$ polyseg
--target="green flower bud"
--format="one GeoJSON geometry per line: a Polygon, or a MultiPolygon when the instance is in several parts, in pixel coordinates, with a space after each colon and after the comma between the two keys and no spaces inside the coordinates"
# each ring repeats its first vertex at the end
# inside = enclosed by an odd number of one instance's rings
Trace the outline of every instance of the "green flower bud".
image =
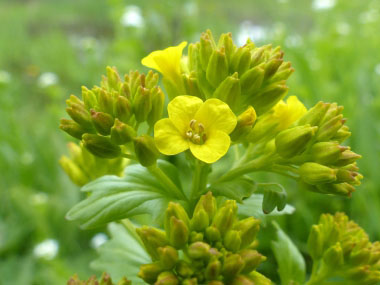
{"type": "Polygon", "coordinates": [[[191,220],[191,229],[198,231],[202,231],[206,229],[209,225],[209,217],[207,213],[204,209],[199,209],[201,210],[195,211],[193,216],[191,220]]]}
{"type": "Polygon", "coordinates": [[[97,112],[93,109],[90,110],[93,123],[96,129],[101,135],[105,135],[105,136],[110,134],[111,127],[113,126],[114,122],[114,120],[112,116],[106,113],[101,112],[97,112]]]}
{"type": "Polygon", "coordinates": [[[326,122],[321,125],[316,136],[316,140],[319,141],[327,141],[333,137],[342,126],[344,124],[343,115],[339,115],[332,118],[328,121],[326,122]]]}
{"type": "Polygon", "coordinates": [[[236,48],[233,42],[232,37],[232,33],[224,33],[226,34],[222,34],[219,39],[218,46],[219,48],[223,47],[225,50],[228,62],[230,62],[231,57],[236,48]]]}
{"type": "Polygon", "coordinates": [[[350,150],[344,150],[340,155],[338,159],[335,163],[335,165],[339,166],[343,166],[351,164],[355,162],[356,160],[361,158],[361,155],[355,153],[350,150]]]}
{"type": "Polygon", "coordinates": [[[191,244],[188,249],[188,254],[191,258],[196,259],[204,259],[208,257],[209,255],[210,247],[211,246],[206,243],[202,242],[196,242],[192,244],[191,244]]]}
{"type": "Polygon", "coordinates": [[[229,229],[231,229],[235,220],[235,216],[237,211],[237,207],[236,202],[232,200],[228,200],[216,213],[212,223],[212,225],[216,227],[220,232],[223,236],[229,229]]]}
{"type": "Polygon", "coordinates": [[[145,79],[145,84],[146,88],[151,89],[155,88],[157,85],[159,80],[159,76],[158,73],[154,73],[151,69],[147,74],[146,78],[145,79]]]}
{"type": "Polygon", "coordinates": [[[166,246],[164,247],[159,247],[157,251],[158,253],[161,266],[163,269],[168,270],[173,269],[176,264],[178,260],[178,255],[177,250],[170,246],[166,246]]]}
{"type": "Polygon", "coordinates": [[[177,277],[171,272],[162,272],[158,277],[156,282],[153,284],[158,285],[175,285],[179,284],[179,281],[177,277]]]}
{"type": "Polygon", "coordinates": [[[197,279],[196,278],[192,278],[190,279],[184,279],[181,284],[184,285],[198,285],[197,279]]]}
{"type": "Polygon", "coordinates": [[[348,127],[344,125],[337,131],[337,133],[333,136],[332,140],[333,139],[339,142],[343,142],[344,141],[351,136],[351,132],[350,132],[348,127]]]}
{"type": "Polygon", "coordinates": [[[163,270],[158,263],[153,263],[151,264],[144,264],[140,266],[140,270],[138,274],[138,276],[146,282],[150,284],[151,284],[155,283],[159,275],[163,270]]]}
{"type": "Polygon", "coordinates": [[[255,67],[250,69],[241,76],[241,90],[242,94],[248,98],[253,96],[256,95],[263,82],[265,70],[264,70],[263,66],[257,66],[255,67]]]}
{"type": "Polygon", "coordinates": [[[238,48],[231,58],[230,71],[235,71],[239,74],[243,74],[249,69],[251,61],[251,54],[250,50],[246,47],[243,46],[238,48]]]}
{"type": "Polygon", "coordinates": [[[266,285],[270,285],[272,284],[271,280],[270,280],[263,275],[256,271],[254,272],[253,272],[249,275],[250,279],[254,282],[254,284],[266,285]]]}
{"type": "Polygon", "coordinates": [[[150,113],[148,114],[147,121],[150,126],[154,126],[154,125],[162,116],[164,105],[165,100],[165,96],[161,89],[159,87],[155,87],[151,89],[151,105],[152,105],[150,113]]]}
{"type": "Polygon", "coordinates": [[[92,91],[88,89],[84,86],[82,86],[82,97],[84,104],[85,108],[88,110],[94,108],[97,104],[97,99],[96,95],[92,91]]]}
{"type": "Polygon", "coordinates": [[[310,153],[314,161],[321,164],[331,164],[337,161],[341,155],[342,152],[348,149],[348,147],[340,146],[339,143],[335,142],[318,142],[320,143],[315,143],[311,148],[310,153]]]}
{"type": "Polygon", "coordinates": [[[191,231],[189,242],[191,243],[201,241],[203,241],[204,237],[203,233],[199,232],[197,232],[193,231],[192,233],[191,231]]]}
{"type": "Polygon", "coordinates": [[[205,232],[206,238],[211,242],[215,242],[220,240],[221,239],[221,235],[218,229],[214,226],[211,226],[207,228],[205,232]]]}
{"type": "Polygon", "coordinates": [[[265,66],[265,70],[264,79],[267,79],[271,77],[276,73],[278,69],[281,65],[283,63],[283,59],[281,58],[273,58],[267,62],[265,66]]]}
{"type": "Polygon", "coordinates": [[[343,265],[344,261],[342,247],[341,249],[340,243],[336,243],[335,245],[327,249],[323,255],[323,259],[326,265],[330,267],[335,267],[335,268],[340,266],[343,265]]]}
{"type": "Polygon", "coordinates": [[[240,95],[241,91],[240,82],[237,72],[236,72],[231,76],[226,77],[216,89],[213,95],[214,98],[217,98],[223,101],[229,105],[231,109],[235,110],[235,107],[240,99],[240,95]]]}
{"type": "Polygon", "coordinates": [[[244,263],[244,269],[243,267],[242,273],[243,273],[247,274],[255,270],[259,265],[261,263],[266,260],[266,257],[260,254],[258,251],[249,249],[245,249],[240,252],[239,253],[244,263]]]}
{"type": "Polygon", "coordinates": [[[330,183],[336,181],[337,177],[336,179],[337,170],[328,167],[317,163],[309,162],[308,163],[304,163],[299,169],[299,173],[302,180],[309,184],[313,185],[317,185],[326,183],[330,183]]]}
{"type": "Polygon", "coordinates": [[[212,220],[217,210],[217,206],[216,201],[214,196],[213,198],[212,192],[209,191],[207,194],[201,196],[195,208],[194,213],[198,212],[199,210],[204,209],[207,213],[210,221],[212,220]]]}
{"type": "Polygon", "coordinates": [[[166,230],[169,230],[170,225],[171,221],[171,217],[173,217],[173,216],[182,221],[188,227],[190,223],[189,218],[185,210],[179,203],[169,202],[168,206],[165,213],[165,217],[164,226],[166,230]]]}
{"type": "Polygon", "coordinates": [[[200,40],[199,52],[200,58],[200,62],[203,70],[206,71],[207,69],[210,58],[215,48],[215,44],[212,36],[211,31],[208,30],[206,33],[202,33],[200,40]]]}
{"type": "Polygon", "coordinates": [[[240,275],[236,277],[235,277],[232,282],[231,284],[234,285],[255,285],[256,283],[252,281],[252,280],[245,276],[240,275]]]}
{"type": "Polygon", "coordinates": [[[343,110],[343,106],[338,106],[337,103],[331,103],[328,108],[327,111],[324,116],[321,122],[320,121],[320,125],[322,125],[324,124],[333,118],[339,115],[340,115],[343,110]]]}
{"type": "Polygon", "coordinates": [[[186,92],[186,94],[187,94],[201,98],[203,101],[205,98],[205,97],[202,91],[199,86],[197,78],[197,74],[195,72],[191,72],[191,74],[190,75],[184,74],[182,74],[182,77],[186,92]]]}
{"type": "Polygon", "coordinates": [[[269,81],[272,82],[287,80],[294,71],[295,71],[294,68],[291,68],[291,63],[289,62],[285,63],[283,63],[275,74],[269,81]]]}
{"type": "Polygon", "coordinates": [[[234,227],[234,229],[239,231],[240,232],[241,242],[241,248],[245,248],[250,246],[255,239],[258,232],[260,228],[260,220],[256,219],[252,217],[249,217],[238,222],[234,227]]]}
{"type": "Polygon", "coordinates": [[[213,50],[213,51],[210,57],[207,68],[206,73],[207,80],[216,88],[228,75],[228,63],[224,48],[219,49],[221,50],[213,50]]]}
{"type": "Polygon", "coordinates": [[[318,126],[321,121],[324,117],[330,105],[330,104],[319,101],[315,106],[308,110],[308,111],[304,116],[299,119],[298,124],[299,125],[304,125],[308,124],[312,126],[318,126]]]}
{"type": "Polygon", "coordinates": [[[132,108],[130,100],[127,98],[122,96],[118,96],[115,103],[115,114],[116,118],[125,123],[129,123],[128,122],[132,114],[131,108],[132,110],[132,108]]]}
{"type": "Polygon", "coordinates": [[[154,139],[151,137],[147,135],[143,135],[134,139],[134,143],[135,151],[137,157],[141,165],[147,167],[151,166],[156,163],[159,153],[155,145],[154,139]]]}
{"type": "Polygon", "coordinates": [[[104,272],[103,272],[101,277],[99,285],[113,285],[113,283],[111,277],[108,273],[104,272]]]}
{"type": "Polygon", "coordinates": [[[363,280],[361,284],[366,285],[378,284],[380,281],[380,271],[369,271],[365,279],[363,280]]]}
{"type": "Polygon", "coordinates": [[[109,138],[93,134],[87,134],[87,133],[82,136],[82,140],[84,147],[86,147],[90,152],[96,156],[104,158],[115,158],[120,156],[121,152],[121,150],[119,146],[111,142],[109,138]]]}
{"type": "Polygon", "coordinates": [[[355,190],[354,186],[351,185],[347,183],[339,183],[337,184],[329,184],[317,185],[317,188],[323,193],[329,194],[333,194],[343,196],[351,197],[352,192],[356,191],[355,190]]]}
{"type": "Polygon", "coordinates": [[[276,149],[277,153],[279,153],[282,157],[286,158],[290,158],[300,154],[305,151],[306,147],[313,137],[318,127],[312,127],[309,125],[304,126],[299,126],[284,130],[277,135],[275,139],[276,149]]]}
{"type": "Polygon", "coordinates": [[[313,260],[317,260],[320,259],[323,253],[323,248],[324,244],[323,238],[324,240],[323,234],[320,227],[317,225],[313,225],[310,232],[308,239],[307,245],[308,247],[308,251],[313,260]]]}
{"type": "Polygon", "coordinates": [[[170,220],[170,226],[168,231],[167,232],[169,238],[170,244],[174,246],[175,248],[179,249],[186,245],[188,241],[189,237],[189,229],[187,225],[181,220],[177,219],[176,217],[172,216],[170,220]]]}
{"type": "Polygon", "coordinates": [[[139,86],[135,95],[135,97],[133,103],[133,108],[136,120],[136,121],[140,123],[147,120],[148,116],[152,109],[152,99],[151,97],[150,90],[146,88],[139,86]]]}
{"type": "Polygon", "coordinates": [[[107,81],[109,89],[113,89],[118,90],[121,83],[121,81],[118,73],[116,67],[111,67],[107,66],[106,70],[107,74],[107,81]]]}
{"type": "Polygon", "coordinates": [[[209,282],[208,281],[207,285],[223,285],[226,284],[221,281],[213,280],[209,282]]]}
{"type": "Polygon", "coordinates": [[[227,232],[224,237],[223,243],[226,249],[233,252],[237,252],[240,248],[242,242],[241,240],[241,236],[239,232],[235,230],[231,230],[227,232]]]}
{"type": "Polygon", "coordinates": [[[82,139],[82,135],[87,132],[86,131],[83,127],[76,123],[75,121],[66,119],[61,119],[59,128],[61,129],[71,136],[78,139],[82,139]]]}
{"type": "Polygon", "coordinates": [[[129,280],[125,277],[124,277],[116,284],[119,285],[132,285],[132,281],[129,280]]]}
{"type": "Polygon", "coordinates": [[[90,113],[86,110],[83,104],[74,103],[70,103],[70,107],[66,108],[67,113],[68,113],[73,120],[84,128],[84,129],[89,130],[93,129],[93,127],[90,113]]]}
{"type": "Polygon", "coordinates": [[[253,107],[249,106],[243,113],[238,116],[237,120],[237,124],[234,130],[230,135],[231,139],[234,141],[236,141],[240,139],[244,139],[250,132],[252,129],[252,127],[256,121],[257,116],[255,111],[253,107]]]}
{"type": "Polygon", "coordinates": [[[272,84],[265,88],[260,92],[258,96],[253,97],[251,101],[247,102],[255,108],[256,112],[259,116],[263,114],[268,111],[274,106],[282,99],[286,96],[287,93],[289,88],[284,84],[286,83],[281,81],[274,84],[272,84]]]}
{"type": "Polygon", "coordinates": [[[224,277],[228,280],[232,279],[242,271],[244,267],[244,262],[242,258],[239,254],[232,254],[228,256],[227,256],[224,263],[222,273],[224,277]]]}
{"type": "Polygon", "coordinates": [[[162,231],[151,227],[145,226],[141,227],[143,228],[136,229],[137,234],[138,234],[142,241],[148,253],[152,258],[154,260],[159,260],[160,258],[160,253],[158,252],[158,248],[164,247],[169,244],[168,243],[165,232],[162,231]]]}
{"type": "Polygon", "coordinates": [[[106,91],[105,89],[100,89],[98,92],[98,102],[99,110],[105,113],[107,113],[113,116],[114,115],[113,112],[114,106],[113,97],[111,93],[106,91]]]}
{"type": "Polygon", "coordinates": [[[186,262],[182,260],[181,260],[177,263],[176,268],[176,272],[182,277],[186,278],[192,276],[194,274],[194,270],[192,269],[191,265],[186,262]]]}
{"type": "Polygon", "coordinates": [[[128,125],[116,119],[114,124],[112,128],[111,129],[111,141],[116,144],[118,145],[122,145],[132,141],[136,136],[136,132],[135,129],[128,125]]]}
{"type": "Polygon", "coordinates": [[[351,184],[354,183],[356,178],[359,174],[356,172],[351,171],[343,169],[338,169],[337,172],[337,181],[335,182],[347,182],[351,184]]]}
{"type": "Polygon", "coordinates": [[[365,248],[363,249],[357,250],[350,253],[349,259],[349,263],[354,266],[356,266],[364,264],[368,264],[369,262],[370,257],[371,253],[369,249],[365,248]]]}
{"type": "Polygon", "coordinates": [[[130,87],[128,82],[125,82],[121,84],[119,92],[121,96],[122,97],[127,98],[125,99],[131,100],[131,92],[130,87]]]}
{"type": "Polygon", "coordinates": [[[207,266],[205,272],[205,276],[207,280],[213,280],[218,279],[218,278],[220,274],[222,265],[220,261],[216,259],[211,261],[210,261],[207,266]]]}
{"type": "Polygon", "coordinates": [[[82,186],[87,183],[89,179],[83,171],[71,160],[68,157],[62,156],[59,162],[61,166],[64,170],[65,172],[76,185],[82,186]]]}

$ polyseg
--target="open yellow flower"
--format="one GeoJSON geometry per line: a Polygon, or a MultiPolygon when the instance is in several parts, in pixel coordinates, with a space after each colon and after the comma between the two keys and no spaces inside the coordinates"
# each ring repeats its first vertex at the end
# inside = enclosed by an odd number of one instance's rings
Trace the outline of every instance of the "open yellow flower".
{"type": "Polygon", "coordinates": [[[278,122],[278,127],[277,125],[278,130],[283,130],[287,128],[296,121],[304,115],[307,111],[306,107],[300,102],[296,96],[291,96],[287,99],[286,103],[282,100],[274,106],[273,111],[272,117],[273,115],[273,120],[278,122]]]}
{"type": "Polygon", "coordinates": [[[181,73],[181,59],[183,50],[187,44],[185,41],[177,46],[167,48],[163,50],[153,51],[155,52],[150,53],[147,57],[143,58],[141,63],[145,66],[156,70],[163,74],[163,76],[173,81],[177,81],[181,73]]]}
{"type": "Polygon", "coordinates": [[[235,128],[237,121],[236,117],[227,104],[218,99],[213,98],[209,99],[204,102],[198,97],[183,95],[185,96],[178,96],[171,101],[168,105],[168,110],[169,118],[161,119],[155,124],[154,131],[154,137],[156,145],[159,151],[166,155],[174,155],[189,149],[196,158],[207,163],[212,163],[216,161],[226,154],[230,146],[230,139],[229,135],[235,128]]]}

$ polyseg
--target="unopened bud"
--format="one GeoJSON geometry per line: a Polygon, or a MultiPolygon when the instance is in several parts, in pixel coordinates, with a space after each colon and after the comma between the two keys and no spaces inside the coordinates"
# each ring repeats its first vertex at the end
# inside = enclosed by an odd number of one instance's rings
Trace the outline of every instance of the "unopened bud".
{"type": "Polygon", "coordinates": [[[137,90],[133,103],[133,108],[135,116],[137,122],[141,122],[146,121],[150,112],[152,108],[152,100],[150,92],[150,90],[140,86],[137,90]]]}
{"type": "Polygon", "coordinates": [[[240,248],[242,242],[241,240],[241,236],[239,232],[235,230],[230,230],[225,234],[224,238],[223,243],[226,249],[232,252],[237,252],[240,248]]]}
{"type": "Polygon", "coordinates": [[[61,166],[65,172],[69,177],[76,185],[81,186],[85,185],[89,180],[89,179],[83,171],[71,160],[67,157],[63,155],[59,161],[59,162],[61,166]]]}
{"type": "Polygon", "coordinates": [[[82,86],[82,98],[85,106],[87,110],[88,110],[95,107],[97,104],[97,100],[96,95],[92,91],[88,89],[84,86],[82,86]]]}
{"type": "Polygon", "coordinates": [[[107,73],[107,79],[108,87],[111,89],[119,90],[119,85],[121,84],[119,75],[115,67],[109,67],[108,65],[106,69],[107,73]]]}
{"type": "Polygon", "coordinates": [[[241,256],[244,263],[244,267],[242,271],[242,273],[246,273],[247,274],[251,272],[256,269],[259,265],[261,263],[266,260],[266,257],[260,254],[258,251],[249,249],[242,250],[244,251],[239,252],[240,257],[241,256]]]}
{"type": "Polygon", "coordinates": [[[191,228],[194,230],[198,231],[202,231],[206,229],[209,225],[209,217],[207,213],[204,209],[201,209],[197,211],[194,211],[194,214],[191,220],[191,228]]]}
{"type": "Polygon", "coordinates": [[[157,252],[158,252],[160,263],[162,268],[166,270],[172,269],[176,264],[178,260],[178,255],[177,250],[170,246],[164,246],[166,247],[162,247],[158,248],[157,252]]]}
{"type": "Polygon", "coordinates": [[[270,110],[273,107],[282,99],[286,96],[287,93],[289,88],[286,86],[284,81],[281,81],[274,84],[270,85],[261,91],[259,95],[255,97],[253,97],[251,101],[247,102],[254,107],[256,112],[259,116],[270,110]]]}
{"type": "Polygon", "coordinates": [[[336,181],[336,176],[337,170],[328,167],[320,164],[311,162],[307,162],[302,165],[299,169],[299,173],[302,180],[309,184],[314,185],[329,183],[336,181]]]}
{"type": "Polygon", "coordinates": [[[211,84],[215,89],[228,75],[228,63],[224,48],[219,49],[221,50],[213,50],[213,51],[210,57],[207,68],[206,73],[207,80],[208,80],[211,84]]]}
{"type": "Polygon", "coordinates": [[[188,251],[189,256],[194,259],[200,259],[207,258],[209,255],[210,245],[206,244],[208,243],[200,242],[195,242],[189,246],[188,251]]]}
{"type": "Polygon", "coordinates": [[[158,83],[159,77],[158,73],[154,73],[151,69],[146,76],[145,81],[145,87],[149,89],[156,87],[157,83],[158,83]]]}
{"type": "Polygon", "coordinates": [[[281,58],[273,58],[266,63],[265,68],[265,72],[264,79],[268,79],[274,75],[277,71],[280,66],[283,62],[283,59],[281,58]]]}
{"type": "Polygon", "coordinates": [[[341,114],[332,118],[328,121],[322,124],[319,129],[316,138],[317,141],[327,141],[333,137],[342,126],[344,122],[343,120],[343,116],[341,114]]]}
{"type": "Polygon", "coordinates": [[[318,126],[321,121],[326,113],[329,107],[329,105],[330,104],[319,101],[315,106],[308,110],[308,111],[304,116],[299,119],[298,125],[303,125],[308,124],[312,126],[318,126]]]}
{"type": "Polygon", "coordinates": [[[179,281],[177,277],[171,272],[167,271],[168,272],[164,272],[160,273],[158,277],[156,282],[153,284],[158,285],[175,285],[179,284],[179,281]]]}
{"type": "Polygon", "coordinates": [[[194,277],[195,278],[184,279],[181,284],[184,285],[198,285],[198,282],[196,278],[194,277]]]}
{"type": "Polygon", "coordinates": [[[189,229],[187,225],[181,220],[177,219],[176,217],[172,216],[170,220],[170,224],[169,231],[167,231],[167,232],[169,239],[171,245],[177,249],[179,249],[185,246],[188,241],[189,237],[189,229]]]}
{"type": "Polygon", "coordinates": [[[132,114],[131,108],[132,109],[130,100],[123,96],[118,96],[116,100],[115,107],[115,114],[116,118],[125,123],[129,123],[128,122],[132,114]]]}
{"type": "Polygon", "coordinates": [[[307,245],[308,247],[308,251],[310,255],[313,259],[315,261],[321,258],[321,257],[323,253],[323,244],[324,246],[323,234],[320,227],[317,225],[313,225],[310,232],[308,239],[307,245]]]}
{"type": "Polygon", "coordinates": [[[83,144],[93,155],[104,158],[115,158],[120,156],[121,152],[121,150],[119,146],[113,143],[112,142],[109,138],[93,134],[89,134],[85,133],[82,137],[83,144]]]}
{"type": "Polygon", "coordinates": [[[343,183],[333,184],[328,183],[328,184],[317,185],[317,188],[323,193],[333,194],[337,195],[350,197],[353,191],[354,192],[355,191],[355,187],[347,183],[343,183]]]}
{"type": "Polygon", "coordinates": [[[323,259],[327,266],[332,266],[330,267],[336,268],[344,264],[343,254],[342,247],[341,249],[340,243],[336,243],[336,244],[326,250],[326,251],[323,255],[323,259]]]}
{"type": "Polygon", "coordinates": [[[244,74],[249,68],[250,67],[251,59],[251,55],[250,50],[246,47],[239,47],[235,52],[231,58],[230,70],[235,71],[240,75],[244,74]]]}
{"type": "Polygon", "coordinates": [[[240,99],[241,89],[240,85],[240,81],[237,73],[235,73],[231,76],[226,77],[216,89],[213,95],[214,98],[217,98],[225,102],[229,105],[231,109],[234,109],[240,99]]]}
{"type": "Polygon", "coordinates": [[[212,192],[209,191],[207,194],[201,196],[195,208],[194,213],[200,210],[200,209],[204,209],[208,215],[210,221],[212,220],[217,210],[216,200],[214,196],[213,198],[212,192]]]}
{"type": "Polygon", "coordinates": [[[67,113],[69,114],[71,118],[85,129],[90,131],[93,127],[90,113],[86,110],[83,104],[72,103],[71,102],[70,107],[66,108],[67,113]]]}
{"type": "Polygon", "coordinates": [[[220,208],[219,208],[213,220],[212,225],[216,227],[220,232],[223,235],[231,228],[236,218],[236,214],[237,210],[236,202],[233,200],[229,200],[220,208]]]}
{"type": "Polygon", "coordinates": [[[256,219],[252,217],[249,217],[238,222],[234,227],[234,229],[239,231],[240,232],[241,242],[241,248],[245,248],[250,246],[255,239],[258,232],[260,228],[260,220],[256,219]]]}
{"type": "Polygon", "coordinates": [[[61,119],[60,124],[60,128],[71,136],[78,139],[82,139],[82,135],[87,132],[86,131],[83,127],[76,123],[75,121],[67,119],[61,119]]]}
{"type": "Polygon", "coordinates": [[[318,127],[311,127],[309,124],[304,126],[299,126],[284,130],[277,135],[275,141],[276,146],[276,150],[282,157],[286,158],[290,158],[300,154],[305,151],[306,147],[313,137],[318,127]]]}
{"type": "Polygon", "coordinates": [[[211,226],[207,228],[205,232],[206,238],[211,242],[215,242],[220,240],[221,239],[221,235],[219,230],[214,226],[211,226]]]}
{"type": "Polygon", "coordinates": [[[91,115],[93,123],[96,129],[101,135],[105,135],[105,136],[110,134],[111,127],[113,126],[114,120],[112,116],[106,113],[102,112],[96,112],[95,110],[91,109],[91,115]]]}
{"type": "Polygon", "coordinates": [[[185,210],[179,203],[169,202],[168,206],[165,213],[165,217],[164,226],[166,230],[168,230],[170,226],[171,221],[171,217],[173,217],[173,216],[182,221],[187,226],[189,226],[189,218],[185,210]]]}
{"type": "Polygon", "coordinates": [[[98,99],[99,111],[113,115],[114,105],[113,98],[112,94],[104,89],[101,89],[99,92],[98,99]]]}
{"type": "Polygon", "coordinates": [[[168,243],[165,232],[162,231],[151,227],[145,226],[141,227],[143,228],[136,229],[137,234],[138,234],[142,241],[147,251],[154,261],[155,260],[159,260],[160,256],[160,255],[157,250],[161,247],[165,247],[168,243]]]}
{"type": "Polygon", "coordinates": [[[354,152],[350,150],[345,150],[345,151],[341,153],[338,159],[335,163],[335,165],[339,166],[343,166],[351,164],[355,162],[356,160],[361,158],[361,155],[357,154],[354,152]]]}
{"type": "Polygon", "coordinates": [[[148,115],[147,120],[149,125],[152,126],[162,117],[163,109],[164,108],[165,96],[161,89],[158,87],[154,87],[156,88],[151,89],[151,110],[148,115]]]}
{"type": "Polygon", "coordinates": [[[147,135],[143,135],[134,139],[134,143],[135,151],[137,157],[141,165],[148,167],[156,163],[156,161],[159,155],[159,153],[155,145],[154,139],[151,137],[147,135]]]}
{"type": "Polygon", "coordinates": [[[228,280],[232,279],[236,276],[243,270],[244,266],[244,262],[242,258],[239,254],[232,254],[225,258],[225,260],[222,272],[223,276],[228,280]]]}
{"type": "Polygon", "coordinates": [[[235,277],[232,282],[231,285],[249,285],[262,284],[260,283],[256,283],[246,276],[240,275],[236,277],[235,277]]]}
{"type": "Polygon", "coordinates": [[[144,264],[140,266],[140,270],[138,274],[138,276],[146,282],[150,284],[151,284],[155,283],[159,275],[163,270],[158,263],[153,263],[151,264],[144,264]]]}
{"type": "Polygon", "coordinates": [[[231,134],[230,135],[231,139],[234,141],[241,139],[243,139],[249,134],[252,129],[252,127],[256,121],[257,116],[255,110],[252,106],[249,106],[243,113],[238,116],[237,120],[237,124],[235,128],[231,134]]]}
{"type": "Polygon", "coordinates": [[[194,270],[192,269],[191,265],[186,262],[182,260],[181,260],[177,263],[175,271],[182,277],[186,278],[192,276],[194,274],[194,270]]]}
{"type": "Polygon", "coordinates": [[[318,142],[320,143],[315,143],[311,148],[310,152],[314,161],[318,163],[326,165],[327,164],[331,164],[337,161],[343,151],[347,149],[347,147],[341,146],[336,142],[318,142]]]}
{"type": "Polygon", "coordinates": [[[218,279],[219,275],[220,275],[221,269],[222,266],[220,261],[216,259],[208,263],[207,268],[206,266],[205,276],[207,280],[213,280],[218,279]]]}
{"type": "Polygon", "coordinates": [[[252,68],[247,71],[242,75],[241,76],[241,89],[243,96],[252,97],[250,96],[256,95],[263,82],[265,70],[264,71],[263,66],[257,66],[253,68],[252,68]]]}
{"type": "Polygon", "coordinates": [[[112,128],[111,129],[111,141],[118,145],[122,145],[132,141],[135,136],[136,138],[136,131],[130,126],[116,119],[114,124],[112,128]]]}
{"type": "Polygon", "coordinates": [[[351,252],[349,259],[349,263],[355,266],[360,265],[368,264],[370,257],[371,254],[369,249],[363,248],[365,249],[362,249],[351,252]]]}

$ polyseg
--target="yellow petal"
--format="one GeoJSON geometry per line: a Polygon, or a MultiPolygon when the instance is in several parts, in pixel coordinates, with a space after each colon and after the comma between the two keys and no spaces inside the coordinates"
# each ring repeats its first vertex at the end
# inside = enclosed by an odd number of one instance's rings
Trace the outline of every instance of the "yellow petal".
{"type": "Polygon", "coordinates": [[[279,124],[278,126],[278,130],[282,130],[287,128],[305,114],[307,111],[306,107],[300,102],[296,96],[290,96],[287,100],[287,102],[281,101],[274,107],[274,115],[279,124]]]}
{"type": "Polygon", "coordinates": [[[168,105],[168,114],[170,119],[177,128],[179,132],[184,136],[189,127],[190,121],[194,118],[197,111],[202,106],[203,102],[200,98],[193,96],[182,95],[184,96],[178,96],[173,99],[168,105]]]}
{"type": "Polygon", "coordinates": [[[174,155],[184,151],[189,148],[189,144],[187,140],[181,135],[170,119],[167,118],[159,120],[155,125],[154,128],[154,138],[157,149],[162,153],[166,155],[174,155]]]}
{"type": "Polygon", "coordinates": [[[162,73],[164,77],[174,80],[180,75],[181,69],[181,59],[183,50],[187,44],[187,42],[183,42],[177,46],[167,48],[163,50],[153,51],[155,52],[150,53],[147,57],[143,58],[141,63],[145,66],[152,68],[162,73]]]}
{"type": "Polygon", "coordinates": [[[226,154],[230,146],[230,138],[225,132],[221,131],[213,131],[207,139],[203,145],[199,145],[189,142],[191,153],[198,159],[204,162],[209,163],[214,163],[226,154]]]}
{"type": "Polygon", "coordinates": [[[237,121],[236,117],[232,111],[227,104],[220,100],[215,98],[213,98],[205,101],[205,102],[200,108],[196,114],[195,117],[196,120],[204,125],[207,134],[213,130],[217,130],[222,131],[228,134],[232,132],[236,125],[237,121]]]}

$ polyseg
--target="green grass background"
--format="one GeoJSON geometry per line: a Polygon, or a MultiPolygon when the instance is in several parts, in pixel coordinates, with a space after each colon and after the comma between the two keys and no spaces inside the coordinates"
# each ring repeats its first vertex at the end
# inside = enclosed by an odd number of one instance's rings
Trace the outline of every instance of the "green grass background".
{"type": "MultiPolygon", "coordinates": [[[[380,95],[380,0],[325,1],[285,0],[244,0],[226,1],[162,0],[158,1],[88,0],[1,0],[0,5],[0,284],[63,284],[73,272],[77,272],[83,278],[93,273],[88,263],[97,256],[90,244],[92,236],[106,230],[80,231],[76,223],[65,221],[64,214],[81,198],[77,187],[70,182],[58,165],[59,156],[67,152],[65,144],[71,139],[58,129],[59,119],[64,116],[65,101],[71,93],[79,94],[81,85],[92,86],[98,82],[107,65],[115,65],[122,74],[130,69],[143,69],[139,60],[151,51],[184,41],[198,41],[201,32],[210,28],[216,36],[224,32],[232,32],[236,41],[249,34],[258,45],[270,43],[281,45],[285,52],[285,59],[291,61],[296,71],[289,81],[290,95],[297,95],[309,107],[321,100],[340,103],[345,106],[344,114],[353,133],[348,142],[354,151],[363,155],[359,165],[365,178],[351,200],[303,192],[297,189],[295,183],[278,177],[261,175],[258,179],[270,179],[283,182],[289,194],[289,202],[298,209],[293,215],[279,218],[282,226],[303,252],[308,231],[322,212],[345,211],[368,232],[372,240],[380,239],[380,174],[380,95]],[[33,251],[35,246],[46,239],[56,239],[59,245],[58,255],[51,260],[36,257],[33,251]],[[140,9],[144,25],[140,27],[122,25],[121,20],[126,10],[130,9],[132,4],[140,9]],[[57,80],[55,84],[44,86],[40,77],[47,72],[55,73],[57,80]],[[316,9],[317,2],[331,4],[330,8],[316,9]]],[[[266,265],[262,269],[276,279],[274,266],[266,265]]],[[[269,261],[273,261],[267,249],[268,242],[263,238],[263,251],[269,255],[269,261]]],[[[269,237],[271,230],[263,227],[262,237],[269,237]]]]}

